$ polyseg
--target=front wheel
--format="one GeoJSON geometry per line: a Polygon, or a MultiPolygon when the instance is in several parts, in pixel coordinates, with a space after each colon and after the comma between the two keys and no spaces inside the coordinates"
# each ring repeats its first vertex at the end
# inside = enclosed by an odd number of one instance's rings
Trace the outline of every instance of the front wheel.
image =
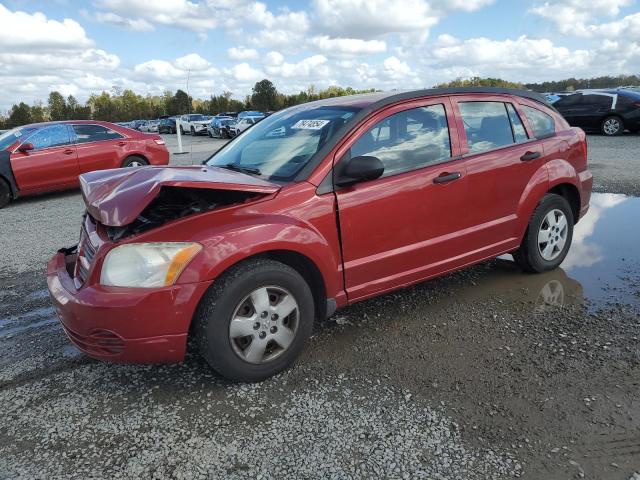
{"type": "Polygon", "coordinates": [[[148,165],[148,163],[144,158],[137,156],[128,156],[124,161],[122,165],[123,168],[128,168],[139,167],[148,165]]]}
{"type": "Polygon", "coordinates": [[[184,130],[182,126],[179,127],[181,135],[185,135],[185,134],[184,130]]]}
{"type": "Polygon", "coordinates": [[[195,128],[192,126],[190,130],[191,135],[194,136],[195,136],[196,132],[195,134],[195,128]]]}
{"type": "Polygon", "coordinates": [[[603,135],[610,136],[614,136],[621,135],[624,130],[624,126],[621,119],[616,116],[609,116],[602,121],[601,127],[601,131],[603,135]]]}
{"type": "Polygon", "coordinates": [[[282,263],[266,259],[257,259],[244,262],[230,269],[214,282],[201,301],[194,319],[196,340],[201,353],[213,369],[225,377],[234,381],[251,382],[262,381],[289,367],[299,354],[312,331],[314,316],[314,303],[311,291],[305,280],[297,271],[282,263]]]}
{"type": "Polygon", "coordinates": [[[524,238],[520,247],[513,255],[515,260],[523,270],[537,273],[555,269],[562,263],[568,252],[572,241],[574,218],[570,205],[564,197],[554,194],[546,194],[536,208],[531,218],[524,238]]]}

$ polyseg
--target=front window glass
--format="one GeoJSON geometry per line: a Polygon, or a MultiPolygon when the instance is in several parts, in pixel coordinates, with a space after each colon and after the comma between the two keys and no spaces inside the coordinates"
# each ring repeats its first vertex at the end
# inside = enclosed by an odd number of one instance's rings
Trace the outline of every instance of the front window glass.
{"type": "Polygon", "coordinates": [[[200,114],[191,114],[193,115],[189,115],[189,121],[198,121],[205,120],[204,116],[200,114]]]}
{"type": "Polygon", "coordinates": [[[505,146],[514,143],[514,136],[511,128],[511,124],[504,102],[460,102],[459,107],[464,126],[470,153],[477,153],[505,146]]]}
{"type": "Polygon", "coordinates": [[[0,150],[5,150],[15,143],[23,141],[26,136],[33,132],[37,127],[18,127],[0,134],[0,150]]]}
{"type": "Polygon", "coordinates": [[[312,157],[359,109],[340,106],[322,106],[304,105],[281,111],[259,122],[253,127],[229,143],[207,161],[208,166],[231,166],[252,170],[257,174],[268,179],[287,181],[293,179],[312,157]]]}
{"type": "Polygon", "coordinates": [[[38,130],[26,139],[25,142],[32,143],[35,150],[70,144],[70,138],[67,126],[63,124],[58,124],[38,130]]]}
{"type": "Polygon", "coordinates": [[[351,157],[364,155],[377,157],[384,165],[383,177],[404,172],[446,160],[451,157],[451,151],[449,133],[445,110],[443,105],[439,104],[426,107],[416,108],[397,113],[382,120],[365,132],[351,148],[351,157]]]}

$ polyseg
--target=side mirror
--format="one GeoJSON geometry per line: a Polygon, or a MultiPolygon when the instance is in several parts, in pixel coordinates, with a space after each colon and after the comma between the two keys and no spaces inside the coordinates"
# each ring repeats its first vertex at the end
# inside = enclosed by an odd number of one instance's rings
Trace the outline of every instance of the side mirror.
{"type": "Polygon", "coordinates": [[[25,153],[29,151],[34,150],[34,145],[31,143],[23,143],[18,149],[18,151],[25,153]]]}
{"type": "Polygon", "coordinates": [[[380,177],[384,172],[384,165],[377,157],[371,156],[356,156],[348,160],[341,170],[335,181],[336,185],[341,186],[347,186],[362,181],[374,180],[380,177]]]}

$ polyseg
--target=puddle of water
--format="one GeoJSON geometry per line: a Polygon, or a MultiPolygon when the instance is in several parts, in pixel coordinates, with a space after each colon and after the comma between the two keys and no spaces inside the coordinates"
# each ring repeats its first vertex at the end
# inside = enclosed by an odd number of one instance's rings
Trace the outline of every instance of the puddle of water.
{"type": "Polygon", "coordinates": [[[581,284],[584,296],[590,303],[601,306],[616,303],[640,306],[640,198],[617,194],[594,193],[591,198],[589,213],[576,225],[571,250],[561,266],[569,276],[581,284]]]}
{"type": "Polygon", "coordinates": [[[561,306],[571,301],[587,301],[591,311],[616,304],[622,304],[640,307],[640,198],[617,194],[594,193],[591,198],[590,210],[575,227],[572,245],[569,253],[559,269],[539,275],[518,274],[516,269],[502,260],[511,260],[510,254],[499,258],[497,269],[507,283],[501,288],[503,281],[492,276],[491,289],[508,290],[525,289],[536,305],[550,305],[561,306]]]}

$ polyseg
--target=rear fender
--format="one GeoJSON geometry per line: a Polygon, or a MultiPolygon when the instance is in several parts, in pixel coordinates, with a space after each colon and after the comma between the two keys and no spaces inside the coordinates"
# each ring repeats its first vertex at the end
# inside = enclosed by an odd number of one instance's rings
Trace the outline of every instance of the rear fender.
{"type": "Polygon", "coordinates": [[[549,189],[549,180],[547,164],[542,164],[534,173],[531,177],[519,200],[517,212],[517,221],[516,234],[518,238],[522,239],[526,231],[529,221],[534,210],[542,198],[549,189]]]}

